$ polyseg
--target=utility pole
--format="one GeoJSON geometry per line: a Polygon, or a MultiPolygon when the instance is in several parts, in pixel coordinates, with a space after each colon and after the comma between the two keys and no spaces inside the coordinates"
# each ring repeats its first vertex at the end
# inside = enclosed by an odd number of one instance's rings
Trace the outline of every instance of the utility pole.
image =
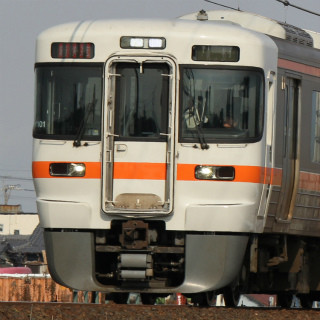
{"type": "Polygon", "coordinates": [[[3,185],[5,186],[1,189],[4,191],[4,204],[7,205],[9,200],[10,196],[12,190],[22,190],[20,185],[18,184],[16,185],[3,185]]]}

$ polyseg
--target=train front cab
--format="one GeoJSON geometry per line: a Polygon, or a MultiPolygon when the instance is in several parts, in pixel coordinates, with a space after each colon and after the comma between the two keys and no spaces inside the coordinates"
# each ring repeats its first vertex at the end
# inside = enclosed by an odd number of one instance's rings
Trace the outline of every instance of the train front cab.
{"type": "MultiPolygon", "coordinates": [[[[268,200],[272,162],[273,103],[277,50],[273,42],[266,36],[242,30],[242,37],[233,36],[234,46],[224,46],[224,39],[219,39],[220,45],[205,45],[192,39],[187,57],[184,52],[175,54],[135,52],[131,49],[109,57],[106,62],[104,72],[104,110],[102,114],[102,143],[89,143],[91,154],[86,147],[76,148],[71,142],[35,140],[35,167],[39,162],[51,168],[51,162],[69,161],[73,157],[80,163],[82,158],[98,161],[101,154],[101,179],[72,179],[35,175],[41,224],[44,226],[49,270],[57,282],[79,290],[102,291],[120,294],[135,291],[150,294],[166,294],[172,292],[195,294],[223,289],[231,304],[239,284],[238,277],[246,251],[249,235],[254,232],[262,232],[268,200]],[[221,47],[228,51],[230,61],[203,61],[205,51],[214,57],[221,57],[221,47]],[[51,194],[45,183],[51,183],[57,195],[51,194]],[[65,215],[69,217],[65,222],[56,218],[65,215]],[[96,195],[98,187],[101,191],[101,199],[96,195]],[[86,187],[90,196],[84,195],[86,187]],[[251,38],[251,47],[246,45],[251,38]]],[[[236,35],[237,26],[216,23],[205,32],[211,37],[218,28],[236,35]]],[[[179,31],[186,42],[185,21],[179,31]]],[[[168,34],[166,50],[175,52],[170,43],[168,34]]],[[[91,92],[93,102],[96,98],[96,89],[91,92]]],[[[200,26],[205,30],[209,26],[200,26]]]]}

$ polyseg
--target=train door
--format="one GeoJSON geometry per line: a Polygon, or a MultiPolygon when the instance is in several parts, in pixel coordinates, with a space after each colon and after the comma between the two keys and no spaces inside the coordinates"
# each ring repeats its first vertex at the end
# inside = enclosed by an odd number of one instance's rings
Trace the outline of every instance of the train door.
{"type": "Polygon", "coordinates": [[[173,146],[173,109],[172,104],[174,92],[174,83],[173,79],[174,69],[173,64],[168,60],[163,59],[159,60],[155,59],[139,60],[135,58],[131,59],[118,57],[107,64],[108,92],[108,102],[105,120],[105,149],[104,172],[104,210],[109,213],[129,215],[150,216],[169,213],[172,208],[173,146]]]}
{"type": "Polygon", "coordinates": [[[288,77],[283,80],[283,88],[285,91],[284,125],[283,155],[282,168],[282,182],[276,216],[278,221],[286,221],[291,219],[292,217],[296,194],[298,185],[299,173],[299,115],[300,93],[300,81],[297,79],[288,77]]]}

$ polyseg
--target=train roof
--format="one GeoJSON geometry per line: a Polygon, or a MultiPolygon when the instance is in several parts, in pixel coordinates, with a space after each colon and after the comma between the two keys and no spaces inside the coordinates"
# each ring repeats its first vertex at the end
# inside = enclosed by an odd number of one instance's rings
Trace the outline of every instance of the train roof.
{"type": "MultiPolygon", "coordinates": [[[[222,23],[219,21],[212,21],[209,23],[204,23],[195,19],[174,19],[125,19],[86,21],[74,22],[55,26],[48,29],[39,34],[37,38],[36,49],[36,63],[52,61],[51,52],[47,49],[54,42],[91,42],[95,43],[95,52],[94,57],[90,62],[103,61],[109,56],[116,53],[120,48],[120,44],[119,40],[121,36],[156,37],[163,36],[166,40],[166,48],[167,52],[174,52],[175,57],[179,59],[180,63],[187,63],[192,62],[191,55],[186,55],[186,50],[190,50],[193,45],[206,45],[213,42],[219,45],[235,45],[241,47],[243,52],[242,58],[251,56],[252,46],[259,50],[263,48],[275,52],[276,46],[274,42],[269,37],[262,33],[255,32],[251,30],[232,23],[222,23]],[[250,42],[251,46],[247,46],[250,42]]],[[[257,55],[250,58],[252,63],[256,62],[256,66],[261,67],[259,59],[257,55]]]]}
{"type": "Polygon", "coordinates": [[[230,10],[224,10],[206,11],[202,10],[199,12],[181,16],[180,19],[208,21],[225,21],[240,25],[244,28],[263,33],[278,38],[284,39],[297,44],[320,49],[320,33],[302,29],[298,27],[249,12],[230,10]]]}

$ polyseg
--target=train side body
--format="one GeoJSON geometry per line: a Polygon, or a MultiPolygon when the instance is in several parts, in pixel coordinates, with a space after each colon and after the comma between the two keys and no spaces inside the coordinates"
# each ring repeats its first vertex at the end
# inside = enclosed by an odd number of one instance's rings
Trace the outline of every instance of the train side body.
{"type": "Polygon", "coordinates": [[[317,158],[317,111],[319,88],[319,51],[309,48],[294,50],[295,45],[277,39],[279,49],[278,76],[278,106],[276,124],[276,137],[280,137],[275,141],[275,166],[273,188],[273,193],[270,203],[269,214],[265,228],[265,232],[277,232],[318,237],[319,227],[319,164],[317,158]],[[284,129],[287,124],[287,130],[284,129]]]}

